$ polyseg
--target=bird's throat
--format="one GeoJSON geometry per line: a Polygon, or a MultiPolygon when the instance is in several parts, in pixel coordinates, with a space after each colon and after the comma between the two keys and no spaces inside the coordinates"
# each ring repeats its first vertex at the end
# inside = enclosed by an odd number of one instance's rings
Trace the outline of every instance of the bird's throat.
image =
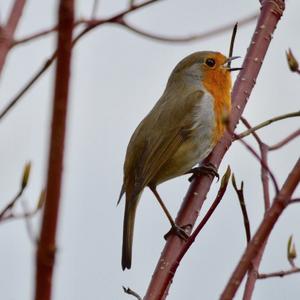
{"type": "Polygon", "coordinates": [[[206,72],[203,81],[203,85],[206,90],[211,94],[214,100],[215,128],[213,136],[213,143],[216,144],[224,133],[226,126],[226,120],[229,116],[231,108],[231,77],[230,73],[223,70],[218,71],[214,70],[213,72],[206,72]]]}

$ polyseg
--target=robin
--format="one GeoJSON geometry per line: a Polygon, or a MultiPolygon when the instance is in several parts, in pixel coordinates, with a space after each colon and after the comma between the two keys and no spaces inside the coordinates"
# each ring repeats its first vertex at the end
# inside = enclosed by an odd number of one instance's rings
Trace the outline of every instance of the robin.
{"type": "MultiPolygon", "coordinates": [[[[191,54],[179,62],[169,77],[164,93],[147,116],[142,121],[134,132],[128,144],[124,166],[124,178],[118,204],[125,192],[126,196],[123,230],[122,269],[131,268],[133,235],[136,210],[144,188],[148,186],[155,196],[170,222],[172,227],[171,231],[186,240],[187,235],[183,228],[177,226],[163,202],[156,189],[159,184],[175,177],[188,173],[197,173],[201,169],[192,167],[205,159],[222,136],[226,127],[224,118],[229,116],[231,105],[231,76],[230,72],[241,68],[230,68],[230,61],[238,57],[227,57],[218,52],[202,51],[191,54]]],[[[209,167],[214,172],[213,168],[209,167]]]]}

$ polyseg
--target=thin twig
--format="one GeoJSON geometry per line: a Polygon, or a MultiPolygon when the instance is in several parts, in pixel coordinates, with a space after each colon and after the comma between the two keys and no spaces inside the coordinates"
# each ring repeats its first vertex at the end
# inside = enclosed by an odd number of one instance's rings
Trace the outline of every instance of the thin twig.
{"type": "Polygon", "coordinates": [[[125,293],[133,296],[137,299],[140,300],[142,300],[142,298],[134,291],[128,287],[129,288],[125,288],[123,285],[123,289],[125,293]]]}
{"type": "MultiPolygon", "coordinates": [[[[121,17],[116,23],[133,32],[144,37],[152,39],[159,41],[171,43],[184,43],[202,40],[203,39],[210,38],[215,36],[226,32],[232,30],[232,28],[236,22],[232,22],[228,24],[220,26],[214,29],[198,34],[188,36],[180,37],[173,37],[162,35],[150,33],[145,31],[130,24],[121,17]]],[[[253,14],[238,21],[239,26],[243,26],[252,22],[257,18],[257,14],[253,14]]]]}
{"type": "MultiPolygon", "coordinates": [[[[250,268],[247,274],[247,278],[244,290],[243,296],[243,300],[251,300],[257,278],[258,271],[260,263],[264,253],[265,247],[267,243],[267,239],[256,256],[253,260],[250,268]]],[[[265,169],[261,163],[261,178],[263,190],[263,196],[264,200],[265,212],[269,209],[270,205],[269,181],[268,171],[265,169]]],[[[252,135],[258,144],[260,149],[261,159],[265,165],[268,165],[268,147],[261,139],[255,131],[253,130],[252,135]]],[[[241,120],[248,129],[252,128],[248,121],[243,117],[241,117],[241,120]]]]}
{"type": "MultiPolygon", "coordinates": [[[[261,159],[264,163],[261,166],[261,180],[262,182],[264,199],[265,211],[270,208],[270,200],[269,185],[269,181],[268,170],[263,166],[266,165],[268,166],[268,154],[269,146],[264,143],[255,131],[251,132],[251,133],[257,142],[259,146],[261,155],[261,159]]],[[[248,129],[252,128],[252,127],[247,120],[243,117],[241,117],[241,120],[248,129]]]]}
{"type": "Polygon", "coordinates": [[[282,277],[293,274],[298,273],[300,272],[300,268],[292,268],[294,269],[284,271],[280,271],[269,273],[259,273],[257,276],[258,279],[265,279],[275,277],[282,277]]]}
{"type": "Polygon", "coordinates": [[[21,202],[23,209],[23,214],[27,232],[29,237],[30,241],[36,246],[38,239],[35,233],[34,232],[31,221],[31,217],[32,217],[37,214],[40,209],[41,208],[37,205],[35,209],[34,210],[30,212],[25,201],[23,201],[21,202]]]}
{"type": "Polygon", "coordinates": [[[12,48],[19,45],[26,43],[30,41],[32,41],[41,37],[43,37],[51,33],[53,33],[57,31],[57,25],[54,25],[54,26],[48,29],[43,30],[36,33],[31,34],[22,38],[18,39],[15,40],[11,43],[10,48],[12,48]]]}
{"type": "Polygon", "coordinates": [[[31,168],[31,163],[29,162],[27,163],[26,163],[23,169],[23,173],[21,179],[20,187],[18,192],[14,198],[6,205],[0,213],[0,222],[5,220],[9,218],[12,218],[13,214],[12,210],[17,202],[23,194],[23,193],[27,186],[28,185],[31,168]]]}
{"type": "MultiPolygon", "coordinates": [[[[47,29],[44,29],[40,31],[21,38],[13,41],[10,46],[12,48],[35,40],[39,38],[44,37],[49,34],[57,32],[57,30],[58,26],[56,25],[53,26],[47,29]]],[[[80,19],[75,22],[74,23],[74,28],[80,25],[87,25],[91,22],[93,22],[90,20],[80,19]]]]}
{"type": "Polygon", "coordinates": [[[300,111],[296,111],[298,112],[294,112],[278,116],[265,121],[247,130],[242,133],[237,135],[237,139],[241,139],[249,135],[253,132],[269,125],[275,122],[285,119],[295,117],[299,117],[300,115],[300,111]]]}
{"type": "Polygon", "coordinates": [[[292,199],[289,204],[295,204],[300,203],[300,198],[294,198],[296,199],[292,199]]]}
{"type": "Polygon", "coordinates": [[[281,189],[275,198],[270,208],[266,213],[263,220],[255,234],[252,238],[240,260],[229,280],[220,298],[222,300],[229,300],[233,299],[236,292],[239,287],[253,260],[255,258],[269,236],[275,224],[282,213],[287,206],[291,197],[293,193],[297,187],[300,181],[300,160],[299,158],[291,171],[281,189]]]}
{"type": "Polygon", "coordinates": [[[243,181],[241,182],[241,186],[239,189],[237,186],[234,174],[232,174],[232,184],[236,193],[237,194],[241,209],[243,217],[244,226],[245,230],[247,243],[249,243],[251,236],[250,224],[247,211],[246,205],[244,197],[244,191],[243,187],[244,187],[243,181]]]}
{"type": "Polygon", "coordinates": [[[227,189],[227,188],[231,173],[231,170],[229,166],[228,166],[226,171],[223,176],[221,180],[221,183],[216,197],[209,209],[199,224],[190,236],[187,241],[184,245],[181,251],[171,267],[171,273],[175,273],[180,263],[184,256],[191,246],[202,229],[206,224],[223,198],[224,195],[227,189]]]}
{"type": "Polygon", "coordinates": [[[299,135],[300,137],[300,129],[297,130],[289,135],[281,141],[271,146],[268,146],[268,150],[271,151],[277,150],[278,149],[284,146],[294,139],[298,137],[299,135]]]}
{"type": "Polygon", "coordinates": [[[11,218],[12,214],[7,214],[10,212],[22,195],[24,190],[21,189],[16,195],[3,209],[0,213],[0,222],[3,221],[8,220],[6,219],[11,218]]]}
{"type": "MultiPolygon", "coordinates": [[[[279,192],[279,189],[277,181],[273,173],[268,166],[257,153],[249,144],[242,139],[238,139],[253,155],[261,164],[268,172],[272,180],[276,194],[279,192]]],[[[236,135],[235,138],[236,139],[237,139],[236,135]]]]}
{"type": "Polygon", "coordinates": [[[58,217],[60,204],[60,200],[64,154],[64,150],[66,127],[66,119],[68,108],[69,85],[71,68],[72,40],[72,36],[74,19],[74,0],[61,0],[58,12],[57,62],[55,76],[55,84],[53,101],[52,120],[48,166],[45,204],[39,240],[36,255],[36,267],[35,300],[51,300],[52,282],[56,248],[56,236],[58,217]]]}
{"type": "MultiPolygon", "coordinates": [[[[2,120],[7,114],[18,102],[22,97],[33,85],[41,76],[51,65],[55,61],[57,54],[56,50],[47,61],[41,66],[33,77],[33,78],[29,80],[27,84],[20,90],[18,94],[11,99],[8,104],[0,113],[0,120],[2,120]]],[[[96,27],[107,23],[111,23],[115,21],[119,18],[124,16],[138,9],[146,6],[160,0],[150,0],[126,10],[116,15],[106,19],[97,21],[89,22],[80,20],[80,23],[85,22],[86,26],[77,36],[73,41],[72,46],[74,46],[79,39],[80,39],[91,30],[96,27]]]]}
{"type": "Polygon", "coordinates": [[[28,83],[20,90],[18,94],[11,99],[8,104],[0,113],[0,122],[7,114],[18,102],[22,97],[32,86],[42,75],[50,66],[52,64],[56,57],[56,51],[43,65],[37,72],[33,77],[34,78],[30,79],[28,83]]]}

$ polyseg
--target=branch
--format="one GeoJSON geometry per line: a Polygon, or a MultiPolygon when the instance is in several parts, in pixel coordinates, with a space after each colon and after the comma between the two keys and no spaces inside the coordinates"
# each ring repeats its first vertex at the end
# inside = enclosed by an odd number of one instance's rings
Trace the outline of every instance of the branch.
{"type": "Polygon", "coordinates": [[[244,197],[244,191],[243,187],[244,185],[242,180],[241,185],[241,186],[242,187],[238,188],[236,183],[234,174],[232,174],[232,184],[236,193],[238,197],[242,213],[243,217],[245,231],[246,233],[246,239],[248,244],[252,236],[251,235],[250,224],[247,211],[246,205],[244,197]]]}
{"type": "Polygon", "coordinates": [[[292,199],[289,204],[295,204],[300,203],[300,198],[294,198],[296,199],[292,199]]]}
{"type": "Polygon", "coordinates": [[[171,280],[179,265],[184,256],[191,246],[202,229],[208,221],[223,198],[224,195],[227,189],[227,188],[231,173],[231,170],[229,166],[228,167],[225,173],[222,178],[219,190],[215,199],[207,212],[199,224],[194,231],[190,236],[182,249],[182,250],[177,259],[176,259],[171,267],[171,271],[169,274],[171,278],[169,279],[171,280]]]}
{"type": "Polygon", "coordinates": [[[13,40],[10,46],[10,48],[12,48],[19,45],[26,43],[44,36],[57,31],[57,25],[56,25],[52,27],[41,31],[36,33],[31,34],[20,39],[13,40]]]}
{"type": "MultiPolygon", "coordinates": [[[[22,97],[32,86],[51,65],[55,60],[57,55],[57,51],[55,51],[46,62],[41,66],[33,77],[20,91],[15,97],[13,97],[11,101],[9,101],[7,106],[0,113],[0,120],[2,120],[7,114],[18,102],[22,97]]],[[[94,28],[101,25],[108,23],[112,23],[126,15],[138,9],[146,6],[160,0],[150,0],[125,10],[118,14],[109,18],[102,20],[86,22],[88,21],[77,21],[88,25],[81,31],[73,41],[72,46],[74,46],[78,41],[80,39],[86,34],[94,28]]],[[[74,22],[73,25],[74,27],[74,22]]]]}
{"type": "Polygon", "coordinates": [[[129,288],[125,288],[123,285],[123,289],[125,293],[133,296],[137,299],[140,300],[142,300],[142,298],[134,291],[128,287],[129,288]]]}
{"type": "MultiPolygon", "coordinates": [[[[270,169],[266,161],[261,158],[257,153],[248,143],[241,139],[238,139],[253,155],[260,163],[263,168],[267,171],[271,178],[273,183],[276,194],[280,191],[279,190],[278,184],[275,177],[273,173],[270,169]]],[[[234,135],[235,137],[236,140],[236,135],[234,135]]]]}
{"type": "Polygon", "coordinates": [[[221,296],[221,300],[233,299],[233,298],[245,275],[251,265],[252,260],[256,257],[259,251],[264,244],[266,240],[269,236],[275,224],[285,208],[289,203],[290,200],[293,193],[300,181],[300,160],[299,158],[286,180],[281,189],[275,198],[270,208],[266,213],[263,220],[255,234],[248,245],[246,249],[226,286],[221,296]]]}
{"type": "Polygon", "coordinates": [[[237,135],[237,139],[241,139],[247,136],[253,132],[257,130],[267,126],[275,122],[285,119],[295,117],[299,117],[300,115],[300,111],[296,111],[298,112],[294,112],[278,116],[263,122],[247,130],[242,133],[237,135]]]}
{"type": "MultiPolygon", "coordinates": [[[[56,25],[53,26],[47,29],[44,29],[40,31],[29,35],[19,39],[14,40],[11,44],[10,46],[11,48],[33,41],[37,39],[53,33],[57,32],[58,26],[56,25]]],[[[75,22],[74,23],[74,28],[80,25],[87,24],[88,24],[92,21],[88,21],[83,19],[80,19],[75,22]]]]}
{"type": "Polygon", "coordinates": [[[57,56],[57,62],[55,78],[55,86],[53,103],[52,122],[49,155],[47,180],[45,205],[38,247],[36,254],[36,275],[35,300],[51,300],[51,294],[52,280],[55,257],[57,224],[58,218],[60,199],[62,172],[67,110],[68,106],[69,82],[70,76],[72,44],[72,36],[74,17],[74,0],[61,0],[58,13],[59,19],[58,23],[57,56]]]}
{"type": "Polygon", "coordinates": [[[10,49],[11,42],[13,41],[13,37],[19,21],[21,17],[26,1],[27,0],[15,0],[14,4],[11,11],[9,18],[6,25],[5,26],[0,28],[0,74],[1,74],[4,66],[7,55],[10,49]]]}
{"type": "Polygon", "coordinates": [[[276,144],[273,145],[268,147],[268,150],[271,151],[276,150],[284,146],[294,139],[300,135],[300,129],[297,130],[285,138],[281,141],[276,144]]]}
{"type": "Polygon", "coordinates": [[[10,100],[8,104],[0,113],[0,122],[7,114],[18,102],[22,97],[33,85],[42,75],[50,66],[56,58],[56,53],[57,55],[56,51],[43,65],[33,77],[34,78],[30,79],[28,83],[21,89],[17,95],[10,100]]]}
{"type": "Polygon", "coordinates": [[[138,28],[135,26],[131,25],[126,21],[122,18],[117,21],[116,23],[133,32],[144,37],[163,42],[174,43],[183,43],[196,41],[207,38],[210,38],[228,31],[231,31],[235,23],[238,22],[239,26],[242,26],[250,23],[257,19],[257,14],[255,13],[244,18],[240,20],[232,22],[228,24],[220,26],[214,29],[206,31],[202,33],[188,36],[180,37],[173,37],[150,33],[138,28]]]}
{"type": "Polygon", "coordinates": [[[267,273],[267,274],[262,273],[258,274],[257,278],[260,279],[265,279],[275,277],[283,277],[287,275],[292,275],[290,274],[298,273],[300,272],[300,268],[292,268],[294,269],[283,271],[279,271],[271,273],[267,273]]]}
{"type": "MultiPolygon", "coordinates": [[[[252,134],[258,144],[260,149],[261,159],[265,164],[261,164],[261,178],[263,190],[264,203],[266,212],[269,209],[270,205],[269,182],[269,178],[267,169],[263,165],[268,165],[268,145],[264,144],[258,135],[254,130],[251,134],[252,134]]],[[[243,296],[243,300],[251,300],[257,278],[258,271],[261,260],[264,253],[265,247],[267,242],[266,240],[264,244],[261,248],[259,252],[252,262],[251,267],[248,272],[243,296]]],[[[241,119],[244,124],[248,129],[253,128],[245,118],[241,117],[241,119]]]]}
{"type": "MultiPolygon", "coordinates": [[[[255,31],[251,41],[240,73],[234,85],[232,93],[232,110],[230,118],[230,129],[216,146],[207,161],[217,167],[218,167],[232,142],[232,135],[228,132],[233,132],[242,114],[252,90],[271,40],[272,34],[282,14],[283,6],[281,11],[277,11],[278,6],[271,1],[263,1],[263,3],[255,31]]],[[[184,246],[184,244],[177,236],[171,236],[167,241],[158,262],[147,291],[144,300],[155,299],[164,299],[171,282],[169,275],[170,267],[176,259],[184,246]]],[[[175,223],[182,226],[188,224],[194,225],[213,180],[208,176],[203,175],[198,177],[192,182],[178,214],[175,223]]]]}

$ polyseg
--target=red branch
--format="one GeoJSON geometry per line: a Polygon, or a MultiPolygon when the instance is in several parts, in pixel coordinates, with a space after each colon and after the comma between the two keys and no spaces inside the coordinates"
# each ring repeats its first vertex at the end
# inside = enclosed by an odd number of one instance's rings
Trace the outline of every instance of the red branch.
{"type": "Polygon", "coordinates": [[[275,224],[285,208],[289,203],[290,200],[293,193],[300,181],[300,160],[299,158],[294,167],[289,175],[280,191],[275,198],[270,208],[266,213],[264,218],[257,231],[248,245],[230,279],[221,296],[220,300],[232,300],[245,275],[251,265],[252,260],[256,257],[260,250],[263,246],[275,224]]]}
{"type": "MultiPolygon", "coordinates": [[[[253,36],[245,59],[243,65],[243,69],[240,73],[235,83],[232,93],[232,109],[229,132],[233,132],[241,116],[254,85],[267,50],[271,40],[273,32],[282,14],[284,7],[282,1],[266,1],[262,1],[262,6],[256,29],[253,36]]],[[[175,236],[171,236],[167,241],[158,262],[147,291],[144,300],[155,299],[165,299],[169,287],[174,276],[171,272],[171,267],[184,247],[184,242],[175,236]]],[[[194,225],[207,194],[212,183],[212,178],[203,175],[196,178],[191,185],[186,196],[176,219],[176,223],[181,226],[188,224],[194,225]]],[[[215,148],[209,158],[209,162],[218,167],[231,144],[233,139],[231,134],[227,132],[215,148]]]]}
{"type": "Polygon", "coordinates": [[[14,4],[11,11],[9,18],[6,25],[5,26],[0,28],[0,74],[1,74],[5,63],[6,57],[10,49],[11,42],[13,41],[13,37],[19,21],[21,17],[26,1],[27,0],[15,0],[14,4]]]}
{"type": "Polygon", "coordinates": [[[36,257],[36,279],[35,300],[51,300],[52,277],[53,273],[56,247],[56,235],[60,198],[64,148],[66,121],[69,87],[70,70],[72,46],[72,36],[74,17],[74,0],[61,0],[58,13],[59,17],[58,28],[59,26],[58,34],[57,63],[55,79],[55,87],[53,103],[52,122],[48,167],[47,182],[47,192],[40,236],[36,257]]]}
{"type": "Polygon", "coordinates": [[[284,146],[294,139],[298,137],[299,135],[300,137],[300,129],[297,130],[285,138],[281,141],[276,144],[275,144],[271,146],[269,146],[268,150],[271,151],[276,150],[284,146]]]}
{"type": "Polygon", "coordinates": [[[282,277],[293,274],[298,273],[300,273],[300,268],[293,268],[293,269],[285,271],[280,271],[264,274],[262,273],[258,274],[258,279],[265,279],[273,277],[282,277]]]}

